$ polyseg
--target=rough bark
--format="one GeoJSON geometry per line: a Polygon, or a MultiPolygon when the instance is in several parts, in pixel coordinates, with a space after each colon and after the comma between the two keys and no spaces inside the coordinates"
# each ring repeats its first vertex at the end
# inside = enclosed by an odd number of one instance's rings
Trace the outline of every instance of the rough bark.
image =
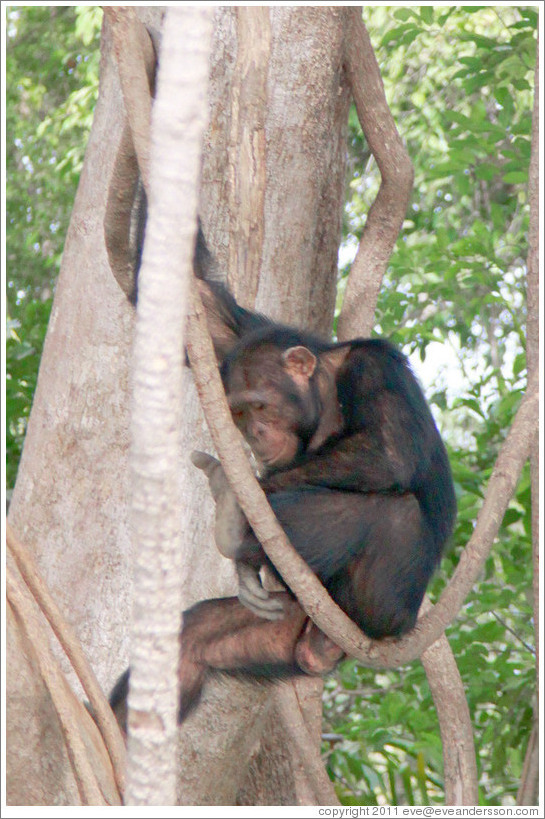
{"type": "Polygon", "coordinates": [[[272,38],[266,125],[268,186],[266,192],[264,214],[266,226],[262,254],[262,272],[255,306],[272,317],[330,335],[335,303],[338,247],[340,241],[345,179],[347,122],[350,95],[344,69],[345,41],[350,22],[344,7],[311,6],[295,8],[277,6],[269,9],[272,31],[272,38]]]}
{"type": "Polygon", "coordinates": [[[81,804],[96,805],[120,804],[119,792],[116,787],[110,762],[93,721],[71,690],[49,645],[47,631],[23,582],[8,565],[6,583],[9,607],[15,614],[19,629],[26,639],[27,656],[33,657],[36,662],[36,672],[47,690],[50,699],[44,716],[46,725],[52,725],[53,710],[61,730],[60,747],[66,750],[70,768],[81,804]]]}
{"type": "Polygon", "coordinates": [[[6,611],[6,654],[8,658],[6,673],[7,700],[6,705],[6,801],[8,806],[79,805],[79,794],[67,755],[62,726],[54,707],[46,684],[41,674],[35,653],[19,619],[9,604],[6,611]]]}
{"type": "MultiPolygon", "coordinates": [[[[132,309],[111,275],[105,251],[102,225],[107,193],[107,183],[121,133],[121,108],[116,75],[110,56],[111,43],[106,33],[101,61],[101,91],[66,244],[21,463],[9,513],[10,524],[35,555],[36,562],[61,610],[68,614],[99,679],[106,691],[121,671],[127,651],[130,592],[130,541],[126,513],[128,422],[128,363],[132,338],[132,309]]],[[[19,785],[11,794],[14,804],[39,805],[78,804],[78,798],[57,733],[46,728],[56,723],[45,695],[30,696],[42,684],[28,681],[34,676],[32,658],[21,648],[9,654],[7,749],[8,778],[19,785]]],[[[21,647],[21,636],[9,635],[21,647]]],[[[15,626],[11,619],[8,632],[15,626]]]]}
{"type": "MultiPolygon", "coordinates": [[[[237,65],[238,42],[250,25],[246,19],[242,35],[237,9],[217,9],[211,75],[210,121],[203,167],[201,210],[206,236],[223,270],[227,271],[231,259],[243,260],[229,281],[246,305],[260,268],[257,307],[270,315],[328,332],[333,318],[336,256],[340,235],[345,159],[343,151],[347,121],[348,99],[341,75],[344,16],[335,9],[268,9],[271,49],[265,131],[265,151],[255,151],[251,157],[256,179],[268,178],[270,187],[285,192],[265,201],[262,247],[254,236],[251,253],[247,253],[248,208],[238,200],[233,214],[233,191],[247,191],[247,182],[231,175],[244,173],[232,157],[233,112],[229,100],[232,86],[243,85],[231,68],[237,65]],[[281,54],[289,62],[297,60],[298,72],[292,76],[278,55],[273,68],[272,56],[281,54]],[[311,199],[296,212],[292,207],[286,212],[288,197],[297,201],[300,195],[311,199]],[[297,122],[304,122],[308,137],[304,151],[300,149],[297,122]],[[291,122],[281,120],[281,100],[291,101],[291,122]],[[329,73],[336,66],[323,89],[314,78],[317,70],[329,73]],[[313,153],[310,136],[314,131],[321,136],[321,153],[313,153]],[[304,33],[306,47],[303,59],[294,34],[304,33]],[[329,45],[331,52],[323,68],[322,58],[329,45]],[[266,253],[274,257],[274,266],[266,260],[266,253]],[[289,165],[282,161],[282,156],[293,157],[289,165]],[[328,145],[333,155],[323,160],[328,145]],[[244,272],[250,279],[234,280],[244,272]],[[337,196],[334,209],[328,196],[337,196]],[[310,193],[306,192],[307,178],[311,180],[310,193]],[[281,62],[283,75],[276,74],[281,62]],[[258,163],[266,162],[265,173],[258,163]],[[270,289],[263,293],[267,281],[270,289]]],[[[180,796],[181,803],[204,804],[307,804],[310,792],[296,755],[286,743],[279,715],[271,701],[271,691],[241,682],[210,681],[197,719],[189,720],[181,735],[182,757],[186,760],[200,759],[197,764],[185,764],[180,796]],[[219,722],[212,709],[231,709],[219,722]],[[235,748],[239,764],[229,765],[235,748]],[[266,745],[259,745],[259,736],[266,738],[266,745]],[[245,724],[245,734],[240,731],[240,720],[245,724]],[[231,727],[226,731],[224,717],[231,727]]],[[[258,109],[249,113],[257,118],[252,144],[262,147],[258,109]]],[[[199,588],[200,567],[191,565],[191,575],[199,588]]],[[[247,68],[246,51],[238,62],[241,71],[247,68]]],[[[260,56],[264,37],[257,38],[256,47],[260,56]]],[[[197,600],[188,587],[187,601],[197,600]]],[[[262,10],[255,14],[265,26],[262,10]]],[[[263,70],[257,67],[262,89],[263,70]]],[[[212,596],[205,590],[201,597],[212,596]]],[[[247,37],[242,45],[249,48],[247,37]]]]}
{"type": "MultiPolygon", "coordinates": [[[[20,576],[19,580],[12,565],[8,565],[7,569],[16,592],[24,585],[31,594],[66,654],[89,700],[90,710],[99,729],[112,766],[112,771],[119,795],[124,792],[126,758],[124,742],[118,725],[78,639],[74,631],[63,615],[38,571],[27,547],[19,541],[7,522],[6,529],[8,550],[16,565],[20,576]]],[[[48,634],[43,632],[43,627],[36,625],[33,630],[40,628],[39,640],[34,646],[34,653],[48,649],[48,634]]],[[[34,610],[32,606],[25,611],[23,597],[23,608],[19,605],[19,618],[21,622],[28,620],[34,610]]],[[[32,625],[28,621],[25,628],[27,634],[32,625]]],[[[54,701],[54,693],[49,686],[51,696],[54,701]]]]}
{"type": "Polygon", "coordinates": [[[264,212],[267,178],[267,149],[265,128],[268,105],[268,76],[271,53],[271,28],[268,7],[251,8],[240,6],[235,9],[235,25],[237,40],[236,59],[231,87],[231,124],[229,138],[230,253],[228,267],[234,293],[248,305],[254,305],[257,292],[265,225],[264,212]]]}
{"type": "MultiPolygon", "coordinates": [[[[445,799],[445,805],[475,805],[478,801],[477,767],[471,717],[460,672],[446,636],[445,633],[423,652],[421,658],[438,716],[442,743],[443,755],[445,799]]],[[[427,598],[422,607],[424,611],[431,607],[427,598]]]]}
{"type": "MultiPolygon", "coordinates": [[[[113,61],[111,31],[103,29],[100,96],[69,232],[18,481],[9,514],[15,530],[28,542],[59,605],[69,616],[106,691],[126,665],[128,656],[132,559],[128,520],[128,365],[132,340],[133,312],[111,274],[104,244],[103,226],[110,178],[123,134],[124,120],[118,74],[113,61]]],[[[278,275],[279,281],[260,297],[260,308],[281,318],[328,330],[332,319],[335,267],[344,181],[344,141],[348,100],[342,77],[343,12],[338,9],[316,8],[270,9],[271,53],[283,78],[268,82],[268,118],[265,127],[265,176],[281,193],[265,198],[263,237],[256,241],[249,271],[254,275],[258,258],[265,278],[278,275]],[[300,123],[304,123],[304,151],[298,146],[300,123]],[[289,121],[284,117],[282,100],[288,100],[289,121]],[[295,34],[304,38],[306,48],[300,49],[295,34]]],[[[270,690],[242,682],[217,682],[208,686],[198,720],[188,721],[181,739],[184,778],[179,797],[185,803],[295,804],[311,798],[307,776],[283,733],[270,690]]],[[[8,764],[11,768],[13,804],[75,804],[79,800],[57,729],[44,737],[42,726],[56,723],[48,697],[36,679],[32,660],[20,647],[10,655],[8,764]]],[[[211,117],[203,175],[201,211],[211,245],[226,268],[233,253],[228,240],[232,211],[230,167],[239,172],[228,150],[233,131],[229,90],[237,47],[236,9],[217,9],[215,49],[211,67],[211,117]]],[[[182,608],[200,599],[235,592],[230,562],[218,556],[210,536],[212,509],[206,484],[198,478],[186,455],[194,448],[209,448],[194,393],[188,384],[183,400],[184,423],[179,482],[179,507],[196,510],[188,522],[180,515],[185,580],[182,591],[182,608]]],[[[141,8],[136,12],[157,30],[160,26],[161,10],[141,8]]],[[[236,258],[242,258],[246,235],[238,234],[236,258]]],[[[10,639],[21,641],[14,621],[10,619],[10,639]]],[[[245,190],[240,179],[233,189],[245,190]]]]}

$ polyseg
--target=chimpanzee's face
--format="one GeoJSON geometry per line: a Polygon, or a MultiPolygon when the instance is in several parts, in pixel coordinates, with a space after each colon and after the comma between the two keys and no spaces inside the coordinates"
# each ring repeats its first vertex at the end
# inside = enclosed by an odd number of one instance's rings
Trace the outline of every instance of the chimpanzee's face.
{"type": "Polygon", "coordinates": [[[267,468],[286,466],[293,461],[300,448],[300,440],[289,417],[289,406],[286,407],[281,395],[272,389],[265,388],[260,390],[248,390],[229,394],[229,402],[235,423],[247,441],[257,459],[267,468]]]}
{"type": "Polygon", "coordinates": [[[245,352],[242,356],[231,363],[225,381],[228,399],[234,421],[250,446],[255,456],[267,469],[288,466],[304,448],[303,429],[307,438],[309,429],[308,407],[309,381],[314,369],[315,357],[305,348],[293,348],[284,352],[265,346],[245,352]],[[300,359],[307,353],[307,366],[302,368],[300,362],[295,366],[295,359],[300,359]]]}

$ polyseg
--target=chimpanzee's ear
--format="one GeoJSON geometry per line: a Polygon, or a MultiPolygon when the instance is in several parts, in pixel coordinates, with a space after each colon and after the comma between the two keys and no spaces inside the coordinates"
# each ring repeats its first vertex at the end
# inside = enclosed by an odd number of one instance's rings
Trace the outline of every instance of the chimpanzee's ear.
{"type": "Polygon", "coordinates": [[[288,374],[298,383],[302,383],[306,384],[313,374],[316,368],[317,362],[316,356],[307,348],[303,346],[295,346],[285,350],[282,354],[282,363],[288,374]]]}

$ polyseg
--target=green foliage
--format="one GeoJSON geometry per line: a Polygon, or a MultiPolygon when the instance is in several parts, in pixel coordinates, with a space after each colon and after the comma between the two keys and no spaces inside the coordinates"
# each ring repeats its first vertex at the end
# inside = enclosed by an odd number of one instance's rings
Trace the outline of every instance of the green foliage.
{"type": "MultiPolygon", "coordinates": [[[[453,544],[431,589],[432,600],[441,592],[472,532],[494,461],[512,420],[525,385],[524,326],[528,211],[526,187],[529,159],[537,14],[534,6],[365,7],[365,20],[375,46],[390,106],[415,166],[414,196],[378,304],[376,329],[404,347],[423,380],[449,449],[460,510],[453,544]]],[[[7,90],[8,314],[7,351],[7,484],[12,487],[36,381],[53,291],[97,93],[100,7],[25,6],[8,8],[7,90]]],[[[513,804],[531,726],[535,679],[532,612],[529,596],[531,584],[529,476],[526,469],[507,512],[493,552],[474,591],[448,635],[463,678],[474,726],[482,805],[513,804]]],[[[442,753],[437,718],[421,664],[375,674],[348,660],[326,684],[324,749],[328,767],[344,805],[439,804],[443,801],[442,753]]],[[[345,220],[345,247],[354,247],[381,180],[352,110],[349,120],[351,185],[345,220]]]]}
{"type": "Polygon", "coordinates": [[[7,335],[7,487],[13,486],[36,380],[39,361],[64,243],[98,91],[98,43],[102,14],[99,7],[13,6],[7,9],[6,101],[7,149],[6,201],[8,322],[7,335]]]}
{"type": "Polygon", "coordinates": [[[335,680],[327,680],[324,701],[326,714],[335,713],[335,734],[325,735],[326,757],[329,771],[337,785],[339,795],[343,804],[355,805],[406,804],[433,804],[441,801],[442,780],[437,772],[442,766],[442,753],[436,714],[422,668],[416,664],[400,671],[376,673],[358,667],[354,661],[345,661],[335,680]]]}
{"type": "Polygon", "coordinates": [[[9,488],[14,485],[19,458],[26,430],[26,425],[37,381],[37,365],[43,345],[51,307],[51,298],[44,301],[32,299],[22,301],[17,312],[18,319],[8,319],[7,326],[6,352],[8,367],[6,390],[7,419],[6,464],[6,483],[9,488]]]}
{"type": "MultiPolygon", "coordinates": [[[[379,299],[376,330],[403,346],[423,380],[449,448],[459,506],[458,522],[452,546],[431,589],[432,600],[438,595],[457,564],[461,550],[471,536],[495,458],[511,424],[525,386],[524,325],[528,213],[527,190],[537,15],[533,8],[453,7],[365,8],[364,17],[376,50],[391,110],[416,168],[413,198],[379,299]]],[[[464,682],[474,726],[482,805],[514,804],[532,721],[535,686],[534,636],[530,595],[532,578],[529,475],[526,469],[510,505],[483,576],[448,635],[464,682]]],[[[328,740],[325,744],[330,772],[344,804],[436,804],[442,802],[442,762],[437,719],[421,664],[380,675],[347,662],[328,686],[325,699],[328,740]]],[[[353,111],[350,120],[352,182],[346,217],[347,243],[354,245],[381,181],[353,111]]]]}

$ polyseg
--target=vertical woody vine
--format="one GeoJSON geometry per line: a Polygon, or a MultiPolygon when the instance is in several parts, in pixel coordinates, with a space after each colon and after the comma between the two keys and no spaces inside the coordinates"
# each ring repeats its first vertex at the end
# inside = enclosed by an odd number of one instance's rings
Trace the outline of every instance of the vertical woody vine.
{"type": "MultiPolygon", "coordinates": [[[[446,804],[469,805],[477,803],[476,769],[471,724],[461,681],[443,630],[456,616],[488,556],[525,461],[532,455],[533,485],[537,485],[535,447],[538,423],[537,223],[538,68],[536,78],[530,178],[530,250],[528,258],[528,386],[509,433],[499,453],[473,535],[466,546],[456,570],[435,606],[425,603],[415,630],[400,640],[373,641],[366,638],[333,602],[287,541],[257,483],[233,428],[215,362],[201,300],[188,281],[195,222],[184,224],[179,247],[180,297],[172,322],[180,325],[170,340],[180,351],[186,302],[188,317],[186,341],[203,409],[220,458],[240,504],[267,554],[311,618],[346,652],[370,668],[392,668],[420,657],[425,667],[439,717],[444,753],[446,804]]],[[[43,656],[39,670],[49,686],[65,737],[70,761],[83,804],[116,804],[124,794],[124,750],[97,683],[78,651],[77,640],[53,605],[46,589],[14,533],[8,527],[8,547],[20,574],[8,568],[8,597],[38,655],[43,656]],[[44,629],[33,626],[22,585],[26,585],[56,633],[79,674],[98,721],[116,794],[107,796],[90,766],[78,727],[79,715],[45,649],[44,629]]],[[[339,320],[339,338],[345,339],[369,332],[382,278],[405,214],[412,185],[412,167],[387,106],[379,70],[359,9],[346,8],[351,19],[344,63],[363,131],[381,172],[381,187],[370,212],[349,279],[344,305],[339,320]]],[[[106,7],[105,13],[112,30],[127,118],[111,182],[105,220],[106,245],[113,274],[130,301],[136,300],[130,234],[131,211],[139,178],[157,211],[160,195],[150,174],[150,119],[156,57],[148,35],[131,8],[106,7]]],[[[150,708],[144,674],[135,673],[137,695],[145,707],[132,719],[129,748],[131,777],[125,796],[125,804],[174,804],[175,754],[175,655],[172,639],[180,624],[169,620],[169,673],[156,701],[152,692],[150,708]],[[165,751],[165,777],[161,783],[148,782],[141,772],[160,741],[165,751]],[[161,714],[161,725],[155,726],[141,714],[161,714]]],[[[146,310],[151,324],[160,324],[169,308],[162,297],[172,284],[158,279],[146,269],[146,256],[143,271],[144,286],[140,322],[147,339],[146,310]]],[[[532,733],[517,803],[529,804],[536,785],[537,744],[532,733]]],[[[326,804],[333,803],[316,759],[309,759],[310,776],[326,804]]],[[[155,589],[160,614],[171,609],[176,592],[176,578],[171,590],[155,589]]],[[[154,518],[148,520],[147,536],[165,536],[154,518]]],[[[147,569],[158,552],[146,553],[150,539],[140,554],[147,569]]],[[[166,386],[165,369],[159,368],[153,390],[166,386]]],[[[178,372],[183,368],[181,358],[173,363],[178,372]]],[[[189,212],[196,216],[196,194],[189,212]]],[[[535,515],[534,545],[539,541],[535,515]]],[[[137,480],[150,480],[143,469],[137,480]]],[[[134,667],[138,670],[139,656],[135,650],[134,667]]],[[[171,82],[178,76],[174,61],[171,82]]],[[[142,450],[135,458],[149,458],[142,450]]],[[[174,538],[172,550],[180,549],[174,538]]],[[[135,628],[135,641],[142,639],[135,628]]],[[[196,176],[191,183],[196,193],[196,176]]]]}

